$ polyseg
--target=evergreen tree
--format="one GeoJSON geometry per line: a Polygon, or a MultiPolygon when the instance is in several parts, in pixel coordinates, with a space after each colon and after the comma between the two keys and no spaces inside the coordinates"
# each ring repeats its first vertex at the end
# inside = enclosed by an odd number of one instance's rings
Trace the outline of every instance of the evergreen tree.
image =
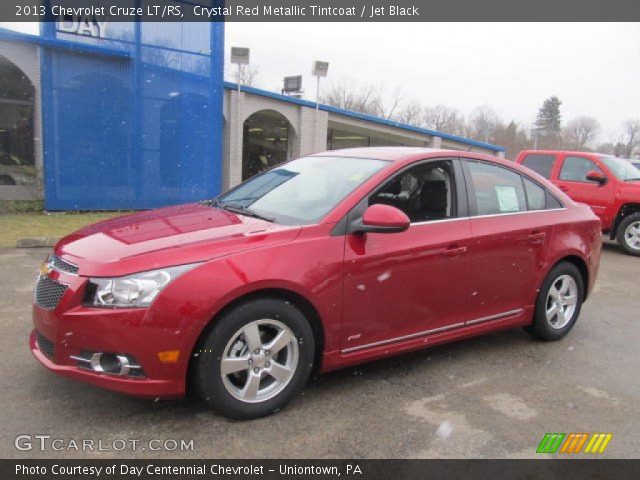
{"type": "Polygon", "coordinates": [[[537,127],[544,130],[547,135],[559,135],[561,132],[561,119],[560,106],[562,102],[559,100],[557,96],[552,96],[544,101],[543,106],[538,110],[537,118],[535,123],[537,127]]]}

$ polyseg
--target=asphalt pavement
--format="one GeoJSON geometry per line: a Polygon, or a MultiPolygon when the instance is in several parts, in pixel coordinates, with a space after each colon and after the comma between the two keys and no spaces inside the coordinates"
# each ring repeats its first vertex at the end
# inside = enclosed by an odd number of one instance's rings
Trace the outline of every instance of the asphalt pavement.
{"type": "Polygon", "coordinates": [[[640,259],[623,254],[614,244],[606,243],[598,282],[573,331],[561,341],[549,343],[534,340],[520,329],[496,333],[335,372],[312,380],[300,396],[279,414],[253,421],[232,421],[213,414],[195,400],[156,401],[131,398],[58,377],[38,364],[29,351],[32,291],[37,269],[47,253],[46,249],[0,249],[0,344],[3,387],[0,393],[0,458],[9,458],[291,458],[536,458],[536,448],[546,432],[602,432],[614,434],[602,458],[640,458],[640,259]],[[182,439],[186,450],[179,451],[182,439]],[[165,446],[167,451],[151,451],[165,446]]]}

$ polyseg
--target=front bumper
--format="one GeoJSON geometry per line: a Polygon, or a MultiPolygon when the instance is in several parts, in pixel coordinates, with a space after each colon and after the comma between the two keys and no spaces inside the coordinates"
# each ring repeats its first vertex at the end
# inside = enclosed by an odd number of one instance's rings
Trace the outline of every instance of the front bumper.
{"type": "Polygon", "coordinates": [[[184,382],[172,380],[137,379],[96,373],[83,369],[76,365],[58,365],[51,360],[41,351],[36,338],[36,329],[30,334],[30,349],[37,360],[49,370],[59,375],[113,391],[133,396],[153,398],[157,397],[166,398],[175,398],[184,396],[184,382]]]}
{"type": "Polygon", "coordinates": [[[82,305],[87,278],[56,271],[51,271],[48,275],[51,280],[69,285],[56,307],[50,310],[33,305],[33,323],[35,328],[30,336],[30,349],[38,361],[48,369],[60,375],[124,394],[145,397],[177,398],[185,395],[186,375],[190,353],[190,340],[185,338],[185,329],[179,324],[185,319],[166,309],[107,309],[86,307],[82,305]],[[120,376],[92,371],[85,363],[77,361],[77,357],[86,356],[88,352],[99,352],[116,355],[126,355],[134,358],[141,368],[141,374],[120,376]],[[174,363],[164,363],[159,360],[158,352],[180,350],[179,360],[174,363]]]}

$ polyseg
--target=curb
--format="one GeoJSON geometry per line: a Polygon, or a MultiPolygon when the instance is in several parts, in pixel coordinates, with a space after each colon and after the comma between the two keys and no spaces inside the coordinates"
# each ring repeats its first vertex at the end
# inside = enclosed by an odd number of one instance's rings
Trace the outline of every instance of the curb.
{"type": "Polygon", "coordinates": [[[58,237],[25,237],[17,239],[17,248],[32,248],[53,247],[61,239],[58,237]]]}

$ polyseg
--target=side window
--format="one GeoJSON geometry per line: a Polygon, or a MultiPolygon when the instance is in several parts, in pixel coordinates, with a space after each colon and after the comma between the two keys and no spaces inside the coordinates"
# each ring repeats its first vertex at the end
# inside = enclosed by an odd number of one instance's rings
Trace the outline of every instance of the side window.
{"type": "Polygon", "coordinates": [[[399,174],[388,182],[369,198],[369,205],[378,204],[385,204],[393,206],[403,211],[410,219],[412,223],[451,218],[456,217],[454,173],[452,164],[448,161],[436,161],[415,166],[399,174]]]}
{"type": "Polygon", "coordinates": [[[587,180],[586,177],[587,173],[592,170],[602,173],[596,164],[592,161],[583,157],[567,156],[564,160],[559,176],[559,180],[593,183],[587,180]]]}
{"type": "Polygon", "coordinates": [[[528,207],[529,210],[544,210],[546,207],[546,193],[545,189],[540,186],[536,183],[532,181],[525,177],[523,177],[528,207]]]}
{"type": "Polygon", "coordinates": [[[527,205],[523,183],[521,175],[505,168],[481,162],[467,161],[466,163],[474,189],[477,215],[487,215],[527,211],[527,205]]]}
{"type": "Polygon", "coordinates": [[[533,154],[529,154],[523,160],[522,164],[544,177],[548,179],[551,177],[551,173],[555,159],[555,155],[533,154]]]}

